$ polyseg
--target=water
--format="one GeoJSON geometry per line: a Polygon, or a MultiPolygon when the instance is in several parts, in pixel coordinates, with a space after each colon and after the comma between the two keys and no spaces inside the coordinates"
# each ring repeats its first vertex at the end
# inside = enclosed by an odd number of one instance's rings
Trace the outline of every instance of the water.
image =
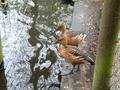
{"type": "Polygon", "coordinates": [[[55,43],[57,34],[58,34],[55,29],[58,23],[66,23],[70,25],[71,23],[72,17],[73,7],[69,5],[65,5],[61,4],[61,0],[12,0],[8,0],[8,6],[7,11],[3,13],[3,11],[1,8],[0,15],[0,29],[2,36],[3,46],[4,62],[5,74],[7,81],[7,89],[10,90],[59,90],[61,81],[62,75],[68,74],[72,69],[71,65],[64,61],[64,59],[60,57],[58,51],[59,45],[55,43]]]}

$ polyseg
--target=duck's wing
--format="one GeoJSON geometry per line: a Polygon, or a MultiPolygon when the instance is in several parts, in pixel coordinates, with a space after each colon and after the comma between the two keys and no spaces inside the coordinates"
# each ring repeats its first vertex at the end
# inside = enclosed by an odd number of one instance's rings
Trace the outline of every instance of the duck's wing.
{"type": "Polygon", "coordinates": [[[88,61],[91,65],[94,65],[95,63],[93,59],[89,56],[86,55],[82,53],[79,53],[80,56],[84,58],[84,60],[88,61]]]}
{"type": "Polygon", "coordinates": [[[77,40],[82,41],[86,38],[86,34],[82,33],[75,32],[71,31],[67,31],[63,34],[66,36],[74,40],[77,40]]]}
{"type": "Polygon", "coordinates": [[[77,36],[71,37],[71,39],[72,41],[80,43],[80,42],[84,41],[84,40],[86,36],[85,35],[81,33],[82,34],[75,35],[77,36]]]}
{"type": "Polygon", "coordinates": [[[74,31],[68,30],[66,30],[65,33],[66,36],[71,37],[76,37],[74,36],[78,35],[78,33],[74,31]]]}
{"type": "Polygon", "coordinates": [[[88,61],[90,63],[92,64],[90,65],[94,65],[94,60],[88,56],[80,52],[80,49],[77,47],[75,47],[71,46],[70,48],[70,45],[68,50],[69,52],[70,53],[74,55],[77,57],[79,57],[81,59],[88,61]]]}
{"type": "Polygon", "coordinates": [[[76,55],[74,56],[79,56],[80,48],[79,48],[75,46],[67,45],[67,51],[70,53],[76,55]]]}

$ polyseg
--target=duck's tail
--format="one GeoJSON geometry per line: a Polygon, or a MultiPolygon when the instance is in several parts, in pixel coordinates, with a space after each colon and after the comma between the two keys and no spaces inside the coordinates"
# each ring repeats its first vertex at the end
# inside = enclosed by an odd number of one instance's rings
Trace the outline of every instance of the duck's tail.
{"type": "Polygon", "coordinates": [[[84,60],[88,61],[91,65],[95,65],[95,64],[94,60],[90,57],[84,54],[81,54],[80,52],[80,57],[83,58],[84,58],[84,60]]]}

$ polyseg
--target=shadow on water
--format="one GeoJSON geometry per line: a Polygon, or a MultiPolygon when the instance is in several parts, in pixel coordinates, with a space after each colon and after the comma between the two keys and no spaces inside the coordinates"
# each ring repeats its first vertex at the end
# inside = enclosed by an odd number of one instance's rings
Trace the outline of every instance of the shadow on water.
{"type": "Polygon", "coordinates": [[[52,65],[55,63],[56,63],[57,57],[57,53],[54,49],[56,49],[57,45],[51,43],[54,43],[56,38],[55,36],[56,36],[54,32],[55,32],[55,29],[54,29],[56,25],[59,21],[58,15],[63,14],[56,8],[60,8],[57,6],[60,5],[60,2],[55,1],[57,0],[43,1],[41,0],[37,1],[38,0],[34,1],[35,6],[31,9],[33,14],[33,20],[32,27],[29,31],[30,38],[28,39],[29,43],[33,46],[39,45],[40,43],[40,45],[34,53],[35,55],[31,58],[30,63],[31,64],[32,76],[30,80],[31,83],[33,83],[34,89],[34,90],[38,90],[38,81],[40,77],[46,82],[41,81],[43,82],[42,83],[39,88],[42,89],[48,89],[48,90],[53,87],[57,87],[60,88],[60,84],[61,78],[59,77],[61,77],[59,69],[56,71],[58,71],[57,75],[58,83],[54,83],[54,82],[49,84],[49,83],[47,85],[46,81],[49,82],[49,79],[54,78],[49,76],[52,75],[51,69],[50,71],[52,65]],[[50,65],[46,68],[47,67],[43,67],[43,69],[40,69],[40,66],[38,66],[35,68],[34,68],[36,64],[43,65],[41,64],[47,63],[45,62],[49,60],[50,61],[50,65]],[[43,58],[38,56],[40,56],[40,53],[42,57],[42,53],[47,54],[45,56],[45,58],[43,54],[43,58]],[[44,49],[48,50],[45,53],[44,49]],[[50,47],[54,48],[53,51],[50,47]],[[39,51],[43,50],[42,51],[42,52],[39,51]],[[43,38],[40,37],[42,36],[43,38]]]}
{"type": "Polygon", "coordinates": [[[4,72],[3,64],[4,63],[0,64],[0,90],[7,90],[7,89],[6,82],[7,84],[6,78],[4,72]]]}
{"type": "Polygon", "coordinates": [[[65,5],[61,4],[61,0],[13,0],[9,0],[8,5],[9,3],[9,8],[7,12],[8,13],[0,12],[0,16],[4,18],[0,18],[0,25],[4,47],[3,49],[5,55],[4,59],[5,63],[5,74],[7,81],[7,88],[10,90],[58,90],[60,89],[60,85],[61,79],[63,74],[68,74],[71,70],[71,66],[69,70],[68,68],[69,64],[64,61],[59,55],[58,51],[59,45],[55,44],[56,40],[56,37],[58,33],[55,29],[57,24],[62,22],[70,24],[71,22],[73,7],[68,5],[65,5]],[[7,15],[3,15],[3,13],[5,14],[7,15]]]}
{"type": "Polygon", "coordinates": [[[32,75],[29,82],[32,83],[33,83],[34,90],[51,90],[55,89],[56,90],[60,88],[60,83],[62,76],[61,78],[61,73],[60,69],[55,66],[55,63],[60,64],[59,61],[58,61],[59,57],[57,50],[58,46],[57,44],[54,44],[56,38],[56,34],[57,34],[55,30],[56,25],[61,22],[65,22],[70,23],[72,12],[72,7],[68,9],[66,8],[69,6],[65,5],[62,5],[60,1],[56,0],[35,0],[32,2],[34,3],[34,7],[31,7],[29,12],[26,11],[26,14],[33,18],[33,23],[30,25],[32,26],[31,29],[28,30],[30,37],[28,40],[31,45],[38,48],[34,51],[34,55],[30,60],[30,66],[32,71],[32,75]],[[51,71],[54,70],[55,67],[55,71],[51,71]]]}

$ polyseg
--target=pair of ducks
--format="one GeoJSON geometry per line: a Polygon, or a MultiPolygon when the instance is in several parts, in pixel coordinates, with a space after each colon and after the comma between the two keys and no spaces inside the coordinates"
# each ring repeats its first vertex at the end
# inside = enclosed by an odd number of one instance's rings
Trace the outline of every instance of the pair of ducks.
{"type": "Polygon", "coordinates": [[[66,60],[72,64],[74,65],[78,64],[82,64],[88,62],[92,65],[94,65],[94,62],[91,58],[80,52],[80,48],[78,48],[78,45],[82,42],[84,41],[85,35],[76,33],[77,32],[70,31],[70,30],[66,28],[64,24],[60,24],[59,26],[58,24],[57,30],[61,31],[62,32],[60,36],[58,37],[57,42],[61,44],[63,46],[59,48],[59,52],[61,56],[62,57],[66,59],[64,60],[66,60]]]}

